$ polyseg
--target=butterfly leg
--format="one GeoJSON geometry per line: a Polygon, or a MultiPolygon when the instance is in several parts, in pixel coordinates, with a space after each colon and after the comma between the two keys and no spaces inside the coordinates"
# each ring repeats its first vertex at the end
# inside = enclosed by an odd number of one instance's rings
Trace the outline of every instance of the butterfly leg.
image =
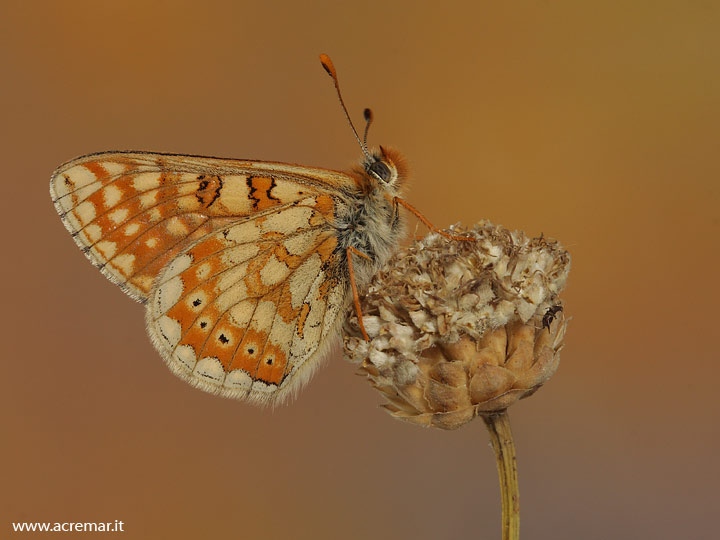
{"type": "Polygon", "coordinates": [[[353,247],[350,246],[346,248],[346,255],[348,263],[350,282],[353,295],[354,304],[358,319],[359,326],[365,340],[370,342],[370,339],[364,327],[361,307],[353,268],[352,255],[355,254],[363,257],[371,261],[370,257],[353,247]]]}
{"type": "Polygon", "coordinates": [[[412,213],[424,224],[432,231],[452,240],[467,241],[472,241],[476,238],[454,235],[440,230],[436,227],[421,213],[409,203],[398,197],[394,197],[392,201],[396,204],[400,204],[412,213]]]}

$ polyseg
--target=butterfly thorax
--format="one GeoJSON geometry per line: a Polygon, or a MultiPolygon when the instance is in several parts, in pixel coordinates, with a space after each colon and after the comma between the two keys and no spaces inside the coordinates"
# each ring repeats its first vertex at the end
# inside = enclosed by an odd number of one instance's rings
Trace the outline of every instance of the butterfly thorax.
{"type": "Polygon", "coordinates": [[[336,209],[336,219],[334,225],[338,232],[338,248],[344,253],[349,246],[366,255],[369,259],[360,258],[355,265],[357,281],[361,287],[366,286],[375,272],[384,264],[395,250],[404,233],[404,222],[401,218],[395,199],[400,196],[400,189],[405,176],[405,166],[399,154],[381,147],[379,151],[372,154],[370,159],[363,162],[362,166],[352,170],[361,191],[341,198],[336,209]]]}
{"type": "Polygon", "coordinates": [[[387,199],[381,189],[377,189],[374,193],[363,197],[350,197],[340,201],[337,208],[337,215],[335,225],[338,231],[338,247],[344,253],[349,246],[368,256],[370,260],[362,258],[356,258],[355,268],[357,281],[361,286],[365,286],[376,271],[384,264],[395,249],[404,232],[404,225],[396,206],[392,204],[392,198],[387,199]]]}

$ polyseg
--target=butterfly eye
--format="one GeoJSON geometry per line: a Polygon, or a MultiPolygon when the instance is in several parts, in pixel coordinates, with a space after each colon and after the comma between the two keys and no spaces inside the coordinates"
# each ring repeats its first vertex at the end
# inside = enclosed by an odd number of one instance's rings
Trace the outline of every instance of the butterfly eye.
{"type": "Polygon", "coordinates": [[[376,161],[369,166],[369,172],[379,180],[386,182],[390,179],[392,175],[390,169],[384,162],[380,161],[376,161]]]}

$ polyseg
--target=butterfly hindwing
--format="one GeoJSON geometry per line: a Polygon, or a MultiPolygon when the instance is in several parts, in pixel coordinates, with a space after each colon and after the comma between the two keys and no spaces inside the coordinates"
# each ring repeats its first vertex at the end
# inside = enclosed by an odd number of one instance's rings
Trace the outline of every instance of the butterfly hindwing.
{"type": "Polygon", "coordinates": [[[347,276],[341,264],[336,238],[322,197],[314,196],[268,214],[245,219],[203,237],[176,256],[160,274],[151,293],[147,308],[148,330],[155,345],[174,373],[201,389],[229,397],[259,402],[269,402],[284,398],[306,380],[317,363],[318,354],[339,320],[339,315],[347,300],[347,276]]]}

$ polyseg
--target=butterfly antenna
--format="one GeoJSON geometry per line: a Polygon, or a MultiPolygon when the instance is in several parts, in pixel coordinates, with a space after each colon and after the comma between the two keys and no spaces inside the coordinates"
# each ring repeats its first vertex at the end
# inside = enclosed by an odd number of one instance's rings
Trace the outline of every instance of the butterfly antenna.
{"type": "MultiPolygon", "coordinates": [[[[320,60],[323,67],[333,80],[341,106],[348,122],[356,139],[360,145],[363,153],[368,160],[372,161],[372,158],[364,142],[360,138],[356,129],[353,124],[342,97],[336,71],[332,62],[329,56],[325,54],[320,54],[320,60]]],[[[367,127],[369,128],[369,122],[367,127]]]]}
{"type": "Polygon", "coordinates": [[[363,114],[364,118],[366,122],[363,139],[363,144],[367,149],[367,138],[369,130],[374,118],[371,109],[365,108],[363,114]]]}

